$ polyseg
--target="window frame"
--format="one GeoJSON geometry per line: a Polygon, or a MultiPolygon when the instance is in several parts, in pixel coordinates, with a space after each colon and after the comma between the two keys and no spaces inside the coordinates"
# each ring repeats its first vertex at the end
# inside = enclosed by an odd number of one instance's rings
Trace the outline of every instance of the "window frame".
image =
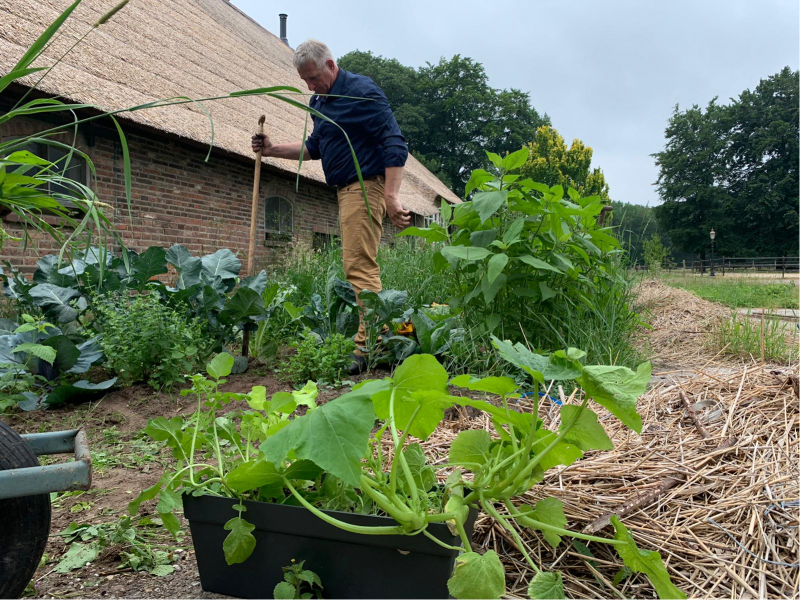
{"type": "Polygon", "coordinates": [[[292,239],[294,232],[294,206],[292,202],[284,196],[277,194],[270,194],[264,198],[264,219],[265,239],[292,239]],[[269,216],[269,202],[275,199],[278,203],[278,212],[277,219],[271,219],[269,216]],[[282,229],[285,217],[281,215],[281,207],[287,207],[289,212],[288,219],[289,225],[288,229],[282,229]],[[277,223],[277,228],[269,226],[272,223],[277,223]]]}

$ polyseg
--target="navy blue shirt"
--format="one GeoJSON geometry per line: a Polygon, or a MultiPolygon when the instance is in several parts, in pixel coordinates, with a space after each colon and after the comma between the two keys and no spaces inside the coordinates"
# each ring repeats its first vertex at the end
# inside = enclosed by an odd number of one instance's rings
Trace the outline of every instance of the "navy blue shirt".
{"type": "MultiPolygon", "coordinates": [[[[346,131],[355,151],[364,178],[385,174],[385,167],[404,167],[408,154],[407,146],[384,93],[370,78],[341,69],[328,94],[370,99],[364,100],[313,95],[308,105],[332,120],[346,131]]],[[[344,135],[338,127],[312,114],[314,129],[305,142],[312,160],[321,159],[326,181],[329,185],[344,186],[358,179],[351,152],[344,135]]]]}

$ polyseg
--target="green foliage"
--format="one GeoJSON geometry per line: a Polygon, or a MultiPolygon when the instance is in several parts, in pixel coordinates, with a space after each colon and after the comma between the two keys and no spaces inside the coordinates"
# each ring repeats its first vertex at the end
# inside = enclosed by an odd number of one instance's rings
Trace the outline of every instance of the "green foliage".
{"type": "Polygon", "coordinates": [[[527,145],[530,155],[520,171],[521,177],[528,178],[551,187],[559,185],[564,189],[574,188],[581,197],[599,196],[604,204],[610,203],[609,187],[600,168],[590,169],[593,150],[578,139],[573,140],[572,144],[568,149],[563,138],[556,129],[548,125],[543,125],[537,129],[535,135],[527,145]]]}
{"type": "Polygon", "coordinates": [[[95,319],[92,326],[101,333],[100,342],[107,360],[107,364],[125,384],[146,381],[155,388],[168,388],[183,381],[183,374],[195,372],[207,359],[214,344],[213,340],[208,340],[200,320],[162,304],[158,295],[151,293],[144,293],[133,296],[110,293],[94,298],[93,305],[95,319]]]}
{"type": "MultiPolygon", "coordinates": [[[[504,157],[488,152],[494,172],[476,169],[467,185],[467,196],[474,190],[472,200],[451,208],[445,204],[442,208],[443,226],[435,223],[427,228],[409,228],[400,234],[416,236],[443,243],[432,260],[436,272],[454,272],[458,287],[450,302],[454,309],[463,311],[468,340],[463,346],[455,345],[453,350],[458,354],[462,348],[487,347],[490,332],[519,341],[527,340],[536,347],[550,349],[581,344],[591,351],[592,360],[633,363],[630,338],[639,321],[630,304],[630,286],[619,265],[621,250],[611,228],[599,226],[598,219],[604,204],[599,196],[583,198],[573,189],[566,191],[559,185],[551,187],[528,179],[519,179],[519,172],[529,159],[529,150],[525,148],[504,157]]],[[[485,353],[477,359],[486,360],[485,353]]]]}
{"type": "Polygon", "coordinates": [[[320,338],[325,339],[334,334],[339,334],[345,337],[352,338],[358,329],[359,323],[354,289],[350,283],[339,278],[331,271],[327,277],[323,295],[312,294],[309,304],[304,307],[301,313],[291,306],[286,306],[290,313],[304,325],[320,338]]]}
{"type": "MultiPolygon", "coordinates": [[[[191,392],[198,396],[198,411],[189,419],[161,417],[150,422],[146,432],[171,448],[179,462],[177,470],[167,472],[155,486],[142,492],[128,507],[133,514],[144,501],[159,498],[157,510],[165,522],[179,504],[181,491],[300,504],[328,523],[355,534],[423,534],[436,543],[444,544],[426,531],[430,523],[444,523],[459,536],[462,552],[447,588],[457,598],[498,598],[504,593],[504,573],[498,557],[491,551],[482,555],[472,551],[464,527],[471,507],[484,510],[519,543],[519,526],[541,531],[550,545],[558,546],[564,536],[619,546],[621,558],[632,571],[647,573],[661,596],[683,597],[671,583],[658,553],[638,551],[629,535],[611,540],[570,531],[560,501],[545,498],[532,507],[519,501],[553,466],[569,465],[583,456],[584,451],[610,448],[610,442],[589,403],[592,398],[630,427],[642,428],[635,404],[649,380],[649,362],[634,371],[623,367],[583,366],[585,352],[572,348],[544,356],[493,337],[499,355],[530,376],[534,388],[532,410],[519,411],[509,402],[519,400],[517,381],[504,377],[474,378],[466,374],[452,379],[432,355],[414,355],[405,360],[390,378],[363,382],[344,395],[316,407],[313,383],[293,394],[277,394],[267,402],[263,388],[254,388],[249,395],[218,392],[232,365],[232,357],[220,355],[207,368],[214,381],[196,374],[191,392]],[[436,477],[419,444],[407,442],[409,434],[424,441],[444,418],[444,410],[456,405],[469,406],[490,413],[495,435],[480,431],[462,431],[452,445],[449,461],[455,468],[440,494],[428,493],[436,477]],[[358,489],[397,525],[361,526],[344,522],[319,509],[323,475],[358,489]],[[559,430],[549,431],[538,417],[538,386],[559,381],[577,381],[585,393],[579,403],[562,405],[559,430]],[[492,402],[449,394],[449,385],[498,395],[492,402]],[[217,412],[232,401],[246,401],[252,411],[226,410],[224,417],[217,412]],[[289,418],[300,403],[308,407],[304,415],[289,418]],[[387,454],[384,444],[384,433],[390,436],[393,447],[387,454]],[[376,417],[384,424],[375,430],[376,417]]],[[[245,560],[254,547],[253,527],[242,516],[246,508],[240,501],[226,527],[230,532],[222,546],[229,564],[245,560]]],[[[532,595],[564,595],[559,575],[541,576],[531,584],[532,595]]],[[[521,542],[517,545],[534,571],[540,570],[521,542]]],[[[289,586],[281,586],[275,594],[289,596],[289,586]]]]}
{"type": "Polygon", "coordinates": [[[353,340],[347,338],[340,334],[332,334],[323,340],[313,332],[308,332],[299,343],[295,343],[296,353],[291,355],[286,366],[282,371],[290,380],[298,383],[313,379],[331,384],[335,384],[341,381],[347,373],[355,347],[353,340]]]}
{"type": "Polygon", "coordinates": [[[698,253],[703,257],[710,246],[709,231],[713,228],[717,231],[716,248],[721,256],[798,256],[798,107],[798,72],[787,68],[761,81],[754,91],[746,90],[725,106],[713,99],[704,110],[696,105],[682,112],[676,105],[665,132],[666,144],[664,150],[653,155],[659,168],[658,189],[663,202],[655,209],[660,224],[669,234],[672,243],[682,251],[698,253]]]}
{"type": "Polygon", "coordinates": [[[318,575],[311,571],[303,568],[305,561],[301,561],[297,563],[292,558],[292,564],[287,567],[282,567],[284,574],[284,581],[276,585],[273,596],[276,600],[290,600],[299,599],[322,598],[324,588],[318,575]]]}
{"type": "Polygon", "coordinates": [[[129,568],[134,571],[145,571],[157,576],[165,576],[175,572],[172,564],[172,553],[167,549],[160,549],[151,542],[152,535],[147,530],[147,526],[155,525],[146,517],[134,523],[130,517],[125,516],[114,522],[98,524],[78,524],[73,522],[59,534],[70,548],[53,570],[58,573],[65,573],[83,568],[89,563],[93,562],[103,551],[114,548],[121,558],[120,568],[129,568]]]}
{"type": "MultiPolygon", "coordinates": [[[[760,360],[762,343],[761,320],[750,316],[750,310],[746,316],[733,311],[729,319],[722,320],[715,324],[710,335],[709,345],[716,352],[748,359],[760,360]]],[[[763,346],[765,359],[783,364],[791,364],[798,359],[797,334],[796,324],[783,321],[773,315],[764,318],[763,346]]]]}
{"type": "Polygon", "coordinates": [[[339,58],[338,64],[343,68],[371,77],[385,92],[412,153],[432,172],[450,185],[457,195],[463,195],[466,175],[473,170],[488,166],[483,147],[495,148],[499,153],[512,152],[534,138],[538,127],[549,124],[549,117],[538,113],[531,105],[529,94],[516,89],[498,90],[490,87],[484,67],[473,59],[456,55],[449,59],[441,58],[437,64],[428,63],[417,70],[401,65],[398,61],[377,56],[367,52],[353,51],[339,58]]]}
{"type": "Polygon", "coordinates": [[[643,242],[642,246],[645,264],[652,273],[658,274],[669,260],[669,249],[664,246],[659,235],[655,233],[647,240],[643,242]]]}
{"type": "Polygon", "coordinates": [[[168,250],[157,246],[149,248],[140,254],[124,248],[120,256],[115,256],[105,248],[95,247],[73,253],[73,260],[62,264],[57,256],[49,255],[39,259],[32,281],[16,270],[0,273],[4,293],[22,310],[29,309],[42,312],[53,321],[63,324],[76,322],[93,327],[93,322],[85,323],[93,298],[117,294],[150,292],[164,307],[187,316],[187,322],[194,318],[200,323],[210,350],[219,351],[236,340],[243,329],[255,331],[259,323],[268,317],[263,294],[268,284],[265,271],[251,277],[238,280],[241,262],[229,249],[223,249],[203,257],[194,257],[182,246],[176,244],[168,250]],[[178,275],[174,288],[156,278],[167,274],[170,264],[178,275]]]}
{"type": "Polygon", "coordinates": [[[770,280],[748,279],[737,277],[715,277],[679,276],[671,275],[663,278],[663,282],[674,287],[688,290],[702,298],[734,308],[765,308],[769,309],[782,308],[789,308],[798,309],[798,286],[793,280],[785,283],[770,282],[770,280]]]}
{"type": "Polygon", "coordinates": [[[104,357],[96,338],[87,340],[75,333],[66,334],[50,323],[23,313],[23,323],[19,325],[7,319],[2,320],[3,333],[0,337],[0,406],[7,408],[16,404],[24,410],[32,410],[46,404],[51,405],[62,404],[76,398],[85,400],[110,387],[116,382],[115,378],[94,385],[85,380],[75,381],[77,375],[85,373],[104,357]]]}

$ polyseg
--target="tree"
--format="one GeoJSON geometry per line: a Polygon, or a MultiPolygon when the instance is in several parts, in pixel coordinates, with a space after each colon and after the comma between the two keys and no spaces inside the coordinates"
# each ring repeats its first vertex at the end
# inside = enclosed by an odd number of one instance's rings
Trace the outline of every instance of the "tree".
{"type": "Polygon", "coordinates": [[[798,73],[786,68],[778,74],[760,82],[754,91],[745,91],[728,105],[720,105],[714,98],[704,110],[696,105],[683,112],[676,106],[665,131],[667,142],[664,150],[653,155],[659,168],[658,190],[664,203],[655,209],[659,223],[680,250],[700,254],[703,259],[710,244],[709,233],[713,227],[717,232],[716,244],[719,253],[736,256],[771,255],[798,255],[798,73]]]}
{"type": "Polygon", "coordinates": [[[598,195],[607,203],[610,202],[608,185],[601,170],[597,168],[591,169],[593,150],[578,139],[573,140],[572,145],[568,148],[563,138],[555,128],[546,125],[538,128],[532,142],[528,143],[530,157],[521,171],[523,177],[529,177],[535,181],[551,186],[561,185],[566,189],[571,186],[584,197],[598,195]]]}
{"type": "Polygon", "coordinates": [[[474,60],[458,55],[449,60],[442,58],[437,65],[429,63],[417,70],[401,65],[398,61],[377,56],[369,52],[353,51],[339,58],[340,67],[371,77],[385,92],[412,154],[459,195],[463,195],[466,182],[472,170],[488,166],[485,150],[501,154],[517,150],[534,137],[537,127],[550,123],[548,115],[540,115],[530,104],[529,94],[516,89],[498,90],[490,87],[484,67],[474,60]]]}

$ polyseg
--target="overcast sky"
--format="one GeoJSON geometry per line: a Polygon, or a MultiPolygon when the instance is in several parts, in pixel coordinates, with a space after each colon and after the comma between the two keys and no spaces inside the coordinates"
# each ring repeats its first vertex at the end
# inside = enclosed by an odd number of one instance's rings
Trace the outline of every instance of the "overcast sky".
{"type": "Polygon", "coordinates": [[[458,54],[482,63],[493,88],[518,88],[530,94],[532,105],[540,112],[546,112],[568,143],[577,137],[594,149],[593,165],[603,169],[613,200],[653,205],[660,201],[653,185],[658,175],[651,154],[664,148],[664,130],[675,103],[686,109],[695,103],[704,106],[716,95],[724,101],[758,85],[760,79],[775,74],[785,66],[798,69],[800,7],[797,0],[496,0],[492,2],[438,0],[390,2],[345,0],[232,0],[233,4],[278,36],[280,13],[288,13],[288,39],[292,48],[311,36],[326,42],[336,57],[353,50],[368,50],[414,68],[458,54]]]}

